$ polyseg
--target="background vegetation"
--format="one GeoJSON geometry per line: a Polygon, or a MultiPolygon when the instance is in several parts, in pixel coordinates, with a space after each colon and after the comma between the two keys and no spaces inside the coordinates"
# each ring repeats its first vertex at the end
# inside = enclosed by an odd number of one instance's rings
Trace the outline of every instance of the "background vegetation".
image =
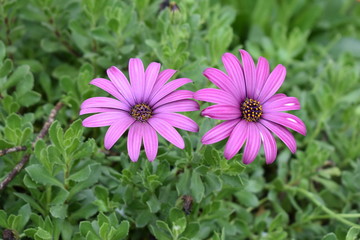
{"type": "Polygon", "coordinates": [[[296,1],[274,0],[178,0],[175,6],[166,7],[161,1],[143,0],[54,0],[0,1],[0,150],[23,145],[28,149],[0,156],[0,181],[26,156],[31,157],[22,171],[0,192],[0,231],[5,239],[189,239],[300,239],[349,240],[356,239],[359,232],[360,202],[360,77],[360,2],[353,0],[302,0],[296,1]],[[79,104],[87,98],[107,94],[88,83],[94,77],[105,77],[106,68],[115,65],[126,72],[129,57],[139,57],[147,64],[153,61],[161,62],[164,68],[178,69],[177,77],[190,77],[195,83],[186,87],[192,91],[211,85],[201,73],[207,67],[223,68],[220,56],[225,52],[237,53],[240,48],[246,49],[256,58],[261,55],[269,59],[272,67],[280,63],[287,67],[287,78],[280,91],[299,98],[303,108],[295,114],[303,119],[308,129],[308,135],[304,137],[297,134],[298,150],[294,156],[278,139],[278,158],[274,164],[266,165],[262,154],[248,167],[240,162],[241,154],[227,162],[222,155],[224,142],[209,146],[201,146],[200,137],[215,124],[214,120],[202,118],[198,112],[189,114],[201,127],[200,133],[181,132],[187,142],[185,151],[179,150],[165,141],[161,141],[158,157],[153,163],[148,162],[143,152],[138,163],[131,163],[127,155],[125,137],[110,151],[104,151],[103,140],[106,128],[83,129],[79,115],[79,104]],[[59,100],[64,104],[47,134],[32,146],[53,108],[59,100]],[[183,209],[183,195],[191,195],[194,200],[188,215],[183,209]]]}

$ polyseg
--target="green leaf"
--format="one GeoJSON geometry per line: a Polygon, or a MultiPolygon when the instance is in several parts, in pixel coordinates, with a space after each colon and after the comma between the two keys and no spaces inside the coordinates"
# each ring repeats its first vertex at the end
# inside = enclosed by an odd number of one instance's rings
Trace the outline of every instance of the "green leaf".
{"type": "Polygon", "coordinates": [[[247,207],[254,207],[258,206],[259,202],[258,199],[255,194],[247,191],[242,190],[237,193],[236,192],[237,199],[238,197],[239,202],[247,207]]]}
{"type": "Polygon", "coordinates": [[[128,236],[130,225],[128,221],[125,220],[120,223],[120,224],[117,228],[115,234],[109,239],[114,240],[123,239],[127,236],[128,236]]]}
{"type": "Polygon", "coordinates": [[[190,188],[192,192],[192,196],[193,196],[195,201],[198,202],[200,202],[204,196],[204,193],[205,189],[203,183],[199,174],[193,171],[191,179],[191,183],[190,188]]]}
{"type": "Polygon", "coordinates": [[[3,87],[5,89],[7,89],[14,86],[19,82],[25,79],[26,74],[30,73],[30,67],[26,65],[21,65],[23,66],[19,66],[12,74],[4,84],[3,87]]]}
{"type": "Polygon", "coordinates": [[[61,204],[60,205],[56,205],[51,207],[50,210],[51,215],[56,218],[65,219],[67,217],[67,213],[68,205],[64,204],[66,205],[61,204]]]}
{"type": "Polygon", "coordinates": [[[44,168],[44,167],[39,164],[33,164],[25,169],[26,171],[35,182],[46,185],[50,185],[57,186],[63,188],[63,184],[58,180],[54,177],[49,174],[44,168]]]}
{"type": "Polygon", "coordinates": [[[45,215],[45,212],[43,208],[32,198],[27,195],[22,193],[14,192],[14,195],[22,199],[26,202],[29,203],[32,208],[35,209],[43,215],[45,215]]]}
{"type": "Polygon", "coordinates": [[[166,233],[168,233],[172,235],[172,232],[169,227],[167,223],[163,221],[159,220],[157,220],[156,223],[157,226],[166,233]]]}
{"type": "Polygon", "coordinates": [[[91,172],[91,167],[89,166],[87,166],[83,168],[79,171],[74,173],[75,174],[70,175],[68,179],[71,180],[75,181],[76,182],[80,182],[84,181],[89,177],[91,172]]]}
{"type": "Polygon", "coordinates": [[[176,188],[178,193],[178,195],[189,195],[190,193],[190,173],[188,169],[186,169],[183,171],[185,172],[180,175],[179,179],[176,184],[176,188]]]}
{"type": "Polygon", "coordinates": [[[53,239],[51,233],[50,233],[47,231],[39,227],[39,228],[35,234],[35,239],[38,240],[51,240],[53,239]]]}
{"type": "Polygon", "coordinates": [[[55,120],[51,126],[50,125],[49,132],[50,138],[54,145],[60,149],[63,149],[63,131],[59,124],[57,120],[55,120]]]}
{"type": "Polygon", "coordinates": [[[337,236],[333,233],[329,233],[325,235],[322,239],[323,240],[338,240],[337,236]]]}
{"type": "Polygon", "coordinates": [[[354,240],[358,239],[358,236],[360,232],[360,229],[356,228],[357,227],[353,227],[351,228],[350,228],[346,236],[346,240],[354,240]]]}
{"type": "Polygon", "coordinates": [[[28,107],[35,104],[35,103],[39,102],[41,98],[41,94],[38,93],[34,91],[30,91],[26,93],[18,98],[18,103],[23,106],[28,107]]]}
{"type": "Polygon", "coordinates": [[[8,75],[13,69],[13,63],[10,59],[6,59],[0,69],[0,78],[2,78],[8,75]]]}
{"type": "Polygon", "coordinates": [[[1,40],[0,43],[0,61],[2,61],[6,55],[6,49],[4,44],[1,40]]]}
{"type": "Polygon", "coordinates": [[[16,229],[20,232],[21,232],[29,220],[32,212],[29,204],[26,204],[20,208],[18,213],[20,217],[21,216],[18,229],[16,229]]]}
{"type": "Polygon", "coordinates": [[[7,214],[4,210],[0,210],[0,226],[4,228],[8,228],[7,218],[7,214]]]}
{"type": "Polygon", "coordinates": [[[107,237],[110,230],[110,225],[108,223],[104,223],[100,226],[99,230],[99,234],[102,240],[103,239],[108,239],[108,237],[107,237]]]}
{"type": "Polygon", "coordinates": [[[148,206],[151,213],[155,213],[159,211],[161,207],[161,204],[154,194],[152,194],[150,198],[146,203],[148,206]]]}

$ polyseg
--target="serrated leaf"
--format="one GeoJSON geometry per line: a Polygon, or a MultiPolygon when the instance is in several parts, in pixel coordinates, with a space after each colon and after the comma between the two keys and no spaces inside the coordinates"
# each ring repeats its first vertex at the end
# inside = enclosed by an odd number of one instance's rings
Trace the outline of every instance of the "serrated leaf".
{"type": "Polygon", "coordinates": [[[63,184],[58,180],[54,177],[49,174],[44,168],[44,167],[39,164],[33,164],[25,169],[26,171],[32,179],[36,182],[41,184],[48,185],[57,186],[63,188],[63,184]]]}

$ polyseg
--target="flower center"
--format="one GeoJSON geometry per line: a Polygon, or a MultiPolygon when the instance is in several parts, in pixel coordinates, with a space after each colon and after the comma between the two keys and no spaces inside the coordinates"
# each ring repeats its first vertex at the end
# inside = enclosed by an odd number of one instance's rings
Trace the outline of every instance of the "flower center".
{"type": "Polygon", "coordinates": [[[146,104],[142,103],[143,104],[138,104],[132,107],[131,112],[131,116],[138,121],[143,122],[144,122],[149,119],[152,115],[152,111],[150,107],[146,104]]]}
{"type": "Polygon", "coordinates": [[[257,122],[260,118],[263,112],[262,111],[262,106],[259,101],[258,101],[252,99],[248,99],[248,98],[241,104],[241,108],[242,118],[249,122],[257,122]]]}

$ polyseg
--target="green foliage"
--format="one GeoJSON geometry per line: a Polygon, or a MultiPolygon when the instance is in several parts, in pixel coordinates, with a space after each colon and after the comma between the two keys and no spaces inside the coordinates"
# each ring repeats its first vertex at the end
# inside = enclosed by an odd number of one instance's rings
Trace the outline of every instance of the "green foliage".
{"type": "Polygon", "coordinates": [[[359,238],[360,131],[360,41],[360,2],[353,0],[320,1],[234,0],[189,0],[175,1],[179,9],[160,8],[161,1],[72,0],[68,1],[31,0],[27,1],[0,0],[0,150],[22,145],[27,147],[26,152],[11,153],[0,157],[0,180],[4,179],[25,154],[31,154],[30,161],[0,195],[0,233],[10,229],[16,238],[27,239],[209,239],[217,240],[260,239],[272,240],[293,239],[355,240],[359,238]],[[265,56],[273,67],[281,63],[287,67],[287,78],[280,91],[299,99],[303,108],[295,113],[304,120],[308,130],[306,138],[295,134],[299,148],[294,156],[278,139],[278,158],[272,165],[266,165],[262,152],[249,167],[240,163],[241,153],[228,162],[222,154],[225,141],[205,147],[200,142],[201,136],[216,124],[214,120],[203,118],[197,113],[188,113],[200,126],[200,133],[181,132],[186,144],[185,150],[180,150],[160,138],[158,156],[154,162],[148,162],[143,151],[138,162],[132,164],[127,155],[125,135],[109,152],[103,149],[103,138],[107,128],[85,129],[78,114],[81,102],[90,97],[108,95],[101,90],[88,84],[94,77],[106,77],[105,70],[114,64],[126,73],[129,58],[140,57],[146,65],[153,61],[161,62],[163,67],[179,70],[176,77],[190,77],[195,83],[186,87],[191,91],[212,86],[201,74],[206,67],[222,68],[221,55],[225,52],[237,53],[238,48],[246,48],[254,57],[265,56]],[[45,137],[31,146],[57,101],[65,103],[45,137]]]}

